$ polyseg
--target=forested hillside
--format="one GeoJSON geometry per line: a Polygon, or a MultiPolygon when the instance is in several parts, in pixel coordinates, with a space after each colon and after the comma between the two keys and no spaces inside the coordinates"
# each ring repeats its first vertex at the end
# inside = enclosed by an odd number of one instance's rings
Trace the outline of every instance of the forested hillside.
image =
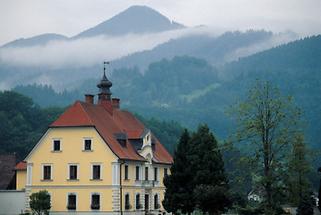
{"type": "MultiPolygon", "coordinates": [[[[200,122],[206,122],[215,133],[221,138],[226,138],[234,127],[225,112],[229,106],[241,99],[256,79],[269,80],[279,87],[284,94],[293,96],[297,105],[303,110],[308,134],[309,143],[314,146],[320,145],[318,130],[321,126],[321,109],[319,104],[321,88],[321,35],[303,39],[256,54],[226,65],[217,69],[211,66],[204,60],[186,56],[176,57],[171,60],[164,60],[150,64],[144,75],[136,68],[114,70],[110,78],[113,83],[112,91],[114,95],[121,98],[121,106],[135,112],[143,114],[147,117],[156,117],[165,120],[176,120],[186,127],[193,128],[200,122]]],[[[36,102],[43,106],[58,105],[62,103],[66,106],[76,99],[82,99],[84,92],[97,93],[96,84],[100,77],[80,83],[77,90],[59,93],[54,92],[50,87],[42,86],[21,86],[14,89],[34,98],[36,102]]]]}

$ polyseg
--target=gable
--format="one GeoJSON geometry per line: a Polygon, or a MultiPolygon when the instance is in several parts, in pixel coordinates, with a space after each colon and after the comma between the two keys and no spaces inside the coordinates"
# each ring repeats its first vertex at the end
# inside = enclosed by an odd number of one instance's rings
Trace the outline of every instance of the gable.
{"type": "Polygon", "coordinates": [[[37,162],[44,163],[49,160],[53,159],[72,160],[72,159],[76,160],[80,157],[84,155],[84,139],[91,139],[93,149],[91,153],[97,158],[103,157],[104,160],[109,156],[112,160],[116,160],[119,158],[112,151],[101,137],[94,127],[64,127],[62,128],[49,128],[29,154],[25,159],[28,163],[37,162]],[[53,140],[60,140],[61,152],[53,152],[53,140]]]}

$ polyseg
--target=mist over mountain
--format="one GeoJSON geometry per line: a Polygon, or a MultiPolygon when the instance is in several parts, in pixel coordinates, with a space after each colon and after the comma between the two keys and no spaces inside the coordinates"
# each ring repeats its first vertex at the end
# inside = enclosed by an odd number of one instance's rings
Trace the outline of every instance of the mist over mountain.
{"type": "MultiPolygon", "coordinates": [[[[175,57],[171,60],[163,60],[150,64],[143,75],[138,68],[126,68],[116,69],[109,78],[113,83],[112,94],[121,98],[121,106],[149,117],[156,117],[166,120],[175,120],[188,127],[193,128],[200,122],[207,122],[220,138],[224,138],[233,127],[231,122],[225,113],[228,107],[243,97],[251,86],[255,83],[256,79],[269,80],[278,86],[284,95],[292,95],[296,104],[303,110],[304,119],[307,123],[309,145],[316,147],[321,144],[318,130],[321,126],[321,117],[320,113],[321,89],[321,35],[310,37],[285,44],[238,60],[216,68],[204,60],[186,56],[180,57],[175,57]]],[[[44,106],[59,105],[67,105],[76,99],[83,99],[83,93],[97,93],[96,84],[100,77],[99,73],[90,79],[82,81],[76,90],[57,93],[50,87],[36,85],[30,86],[19,86],[15,90],[34,98],[36,102],[44,106]]]]}
{"type": "Polygon", "coordinates": [[[205,59],[212,65],[221,65],[239,58],[253,54],[296,39],[298,36],[292,32],[285,32],[277,34],[262,30],[250,30],[243,32],[238,31],[230,32],[226,32],[218,36],[211,34],[203,28],[206,31],[202,33],[196,33],[189,35],[185,35],[176,39],[172,39],[169,41],[159,45],[154,48],[153,49],[135,53],[119,59],[113,62],[113,66],[116,68],[137,66],[142,70],[146,69],[150,63],[157,61],[164,58],[170,59],[176,56],[182,56],[186,55],[195,57],[205,59]]]}
{"type": "Polygon", "coordinates": [[[41,45],[45,45],[51,41],[63,41],[68,39],[69,38],[63,35],[51,33],[46,33],[48,34],[43,34],[28,38],[23,38],[15,40],[6,44],[1,47],[0,48],[5,48],[24,47],[37,46],[41,45]]]}

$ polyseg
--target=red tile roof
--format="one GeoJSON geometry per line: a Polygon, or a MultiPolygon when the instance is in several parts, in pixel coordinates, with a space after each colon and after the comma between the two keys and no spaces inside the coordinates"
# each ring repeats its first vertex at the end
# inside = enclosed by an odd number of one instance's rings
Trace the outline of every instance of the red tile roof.
{"type": "MultiPolygon", "coordinates": [[[[87,126],[94,126],[98,132],[110,148],[120,159],[129,160],[145,161],[145,159],[139,154],[131,143],[127,139],[126,145],[122,145],[116,140],[115,134],[120,133],[125,133],[129,139],[140,139],[146,127],[128,111],[123,111],[117,108],[111,108],[111,106],[107,104],[93,104],[77,101],[73,105],[64,112],[50,127],[64,127],[87,126]]],[[[155,137],[155,145],[153,153],[154,157],[154,162],[167,164],[171,164],[173,161],[172,157],[155,137]]]]}
{"type": "Polygon", "coordinates": [[[19,162],[15,167],[15,170],[26,170],[27,168],[27,163],[24,161],[19,162]]]}

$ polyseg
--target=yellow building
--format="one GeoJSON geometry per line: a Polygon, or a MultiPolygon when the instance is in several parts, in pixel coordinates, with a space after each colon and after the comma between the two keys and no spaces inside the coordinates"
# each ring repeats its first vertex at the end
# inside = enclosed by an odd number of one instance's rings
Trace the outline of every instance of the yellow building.
{"type": "Polygon", "coordinates": [[[25,163],[20,163],[17,169],[17,188],[26,190],[26,207],[28,211],[30,194],[42,190],[47,190],[51,197],[51,214],[67,214],[71,212],[75,214],[88,214],[99,212],[99,214],[128,214],[132,213],[139,214],[148,212],[160,213],[164,211],[161,203],[163,199],[165,189],[163,183],[163,177],[169,173],[169,169],[172,162],[172,157],[151,132],[129,112],[120,110],[120,100],[111,96],[110,88],[112,84],[104,75],[97,87],[99,88],[98,101],[94,103],[94,95],[85,95],[85,102],[77,101],[70,107],[54,122],[50,125],[47,131],[25,159],[25,163]]]}

